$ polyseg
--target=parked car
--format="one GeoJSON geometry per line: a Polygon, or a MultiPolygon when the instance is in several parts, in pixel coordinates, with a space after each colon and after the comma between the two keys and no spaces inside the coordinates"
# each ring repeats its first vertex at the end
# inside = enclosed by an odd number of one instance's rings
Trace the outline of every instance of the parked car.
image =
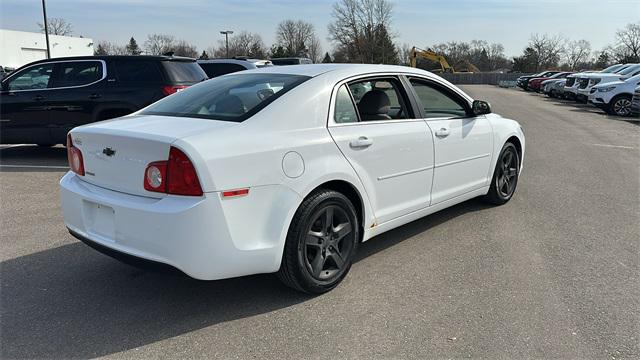
{"type": "Polygon", "coordinates": [[[50,59],[37,61],[24,66],[14,72],[2,82],[0,93],[0,142],[5,144],[30,143],[47,146],[66,142],[66,133],[74,127],[101,120],[109,119],[125,115],[140,109],[166,96],[206,79],[206,75],[193,59],[164,56],[87,56],[50,59]]]}
{"type": "Polygon", "coordinates": [[[528,88],[533,91],[540,92],[541,90],[541,85],[543,81],[551,79],[558,79],[565,78],[570,74],[572,73],[569,72],[559,72],[549,76],[537,77],[533,78],[528,81],[528,88]]]}
{"type": "Polygon", "coordinates": [[[578,88],[582,82],[577,79],[583,76],[593,73],[614,73],[623,69],[629,65],[623,64],[617,64],[606,68],[601,71],[590,71],[577,73],[567,76],[567,80],[562,95],[563,98],[571,100],[576,100],[578,88]]]}
{"type": "Polygon", "coordinates": [[[635,89],[632,101],[631,111],[633,116],[640,117],[640,86],[639,86],[635,89]]]}
{"type": "Polygon", "coordinates": [[[559,79],[552,79],[541,82],[542,90],[543,94],[553,98],[559,98],[562,90],[566,82],[566,78],[559,79]]]}
{"type": "Polygon", "coordinates": [[[598,84],[605,84],[609,82],[623,80],[634,76],[640,73],[640,64],[626,64],[629,65],[614,73],[593,73],[584,75],[579,78],[580,83],[578,87],[577,94],[578,100],[585,101],[588,99],[592,87],[598,84]]]}
{"type": "Polygon", "coordinates": [[[308,64],[312,64],[313,62],[311,59],[299,57],[290,57],[288,58],[275,58],[271,59],[272,63],[277,66],[292,65],[308,64]]]}
{"type": "Polygon", "coordinates": [[[529,91],[528,83],[530,79],[541,77],[546,77],[551,76],[559,72],[560,71],[545,71],[540,73],[531,75],[523,76],[519,77],[516,81],[516,86],[520,87],[526,91],[529,91]]]}
{"type": "Polygon", "coordinates": [[[203,69],[209,78],[212,78],[223,75],[240,71],[265,67],[270,66],[274,66],[272,62],[268,60],[237,58],[235,59],[223,59],[201,60],[197,61],[198,65],[203,69]]]}
{"type": "Polygon", "coordinates": [[[350,64],[322,64],[249,70],[214,78],[158,102],[131,116],[74,128],[68,135],[68,151],[71,169],[60,181],[62,210],[65,224],[73,236],[99,250],[118,258],[172,266],[195,278],[208,280],[275,272],[285,284],[304,292],[319,293],[331,290],[347,275],[360,242],[407,223],[479,195],[495,205],[507,203],[515,193],[525,151],[525,138],[519,123],[492,113],[488,102],[475,100],[445,80],[424,70],[397,66],[350,64]],[[235,95],[254,92],[251,104],[235,95]],[[353,88],[360,94],[354,101],[353,88]]]}
{"type": "Polygon", "coordinates": [[[591,89],[588,99],[589,103],[601,108],[611,115],[624,116],[630,116],[632,113],[632,100],[635,90],[640,84],[640,73],[623,81],[622,80],[595,85],[591,89]]]}

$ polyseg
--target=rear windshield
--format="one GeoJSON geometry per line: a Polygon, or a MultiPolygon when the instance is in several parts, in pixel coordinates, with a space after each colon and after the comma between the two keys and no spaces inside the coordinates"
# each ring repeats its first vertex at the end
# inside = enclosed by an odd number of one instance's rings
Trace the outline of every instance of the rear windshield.
{"type": "Polygon", "coordinates": [[[246,70],[247,68],[241,65],[233,63],[199,63],[199,65],[206,73],[209,78],[212,78],[231,73],[246,70]]]}
{"type": "Polygon", "coordinates": [[[243,74],[239,73],[215,78],[172,95],[148,107],[141,114],[200,118],[226,121],[241,122],[249,118],[288,91],[310,78],[306,76],[282,74],[243,74]]]}
{"type": "Polygon", "coordinates": [[[169,78],[173,81],[179,83],[194,83],[199,82],[207,78],[206,73],[202,69],[196,62],[176,61],[162,61],[163,64],[169,78]]]}

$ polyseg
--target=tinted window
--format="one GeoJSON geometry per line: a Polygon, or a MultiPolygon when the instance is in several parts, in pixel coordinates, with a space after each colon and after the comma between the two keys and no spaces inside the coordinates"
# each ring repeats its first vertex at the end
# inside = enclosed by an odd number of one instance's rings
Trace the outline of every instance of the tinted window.
{"type": "Polygon", "coordinates": [[[370,121],[400,119],[404,119],[409,118],[402,91],[400,82],[396,79],[375,79],[349,83],[349,88],[357,105],[357,109],[359,113],[361,121],[370,121]]]}
{"type": "Polygon", "coordinates": [[[244,66],[238,64],[230,63],[199,63],[198,65],[203,69],[209,78],[212,78],[223,75],[240,71],[247,70],[244,66]]]}
{"type": "Polygon", "coordinates": [[[280,96],[309,78],[305,76],[277,74],[239,74],[220,77],[202,83],[170,96],[146,108],[141,114],[148,114],[200,118],[240,122],[246,120],[280,96]]]}
{"type": "Polygon", "coordinates": [[[164,80],[156,61],[132,60],[116,60],[114,62],[118,80],[122,82],[148,82],[158,83],[164,80]]]}
{"type": "Polygon", "coordinates": [[[12,79],[8,81],[7,88],[11,91],[16,90],[43,89],[49,87],[49,85],[54,65],[52,64],[43,64],[41,65],[37,65],[24,70],[12,79]]]}
{"type": "Polygon", "coordinates": [[[454,96],[443,91],[427,82],[415,79],[411,79],[410,81],[421,104],[424,110],[426,118],[435,118],[459,116],[466,116],[466,109],[454,96]]]}
{"type": "Polygon", "coordinates": [[[54,83],[54,87],[66,87],[87,85],[102,79],[103,73],[103,67],[101,62],[91,61],[83,61],[79,62],[62,62],[58,64],[58,69],[56,79],[54,83]]]}
{"type": "Polygon", "coordinates": [[[336,98],[334,117],[335,123],[347,123],[358,122],[358,116],[355,107],[348,89],[346,85],[342,85],[338,91],[336,98]]]}
{"type": "Polygon", "coordinates": [[[206,73],[202,69],[196,62],[174,61],[161,61],[169,78],[170,79],[175,82],[185,83],[192,83],[199,82],[207,78],[206,73]]]}

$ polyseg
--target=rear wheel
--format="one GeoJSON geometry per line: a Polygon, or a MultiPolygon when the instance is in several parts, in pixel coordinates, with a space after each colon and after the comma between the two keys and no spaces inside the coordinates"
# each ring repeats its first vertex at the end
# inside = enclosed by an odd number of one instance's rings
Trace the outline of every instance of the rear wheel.
{"type": "Polygon", "coordinates": [[[517,149],[511,142],[507,142],[504,146],[498,159],[494,172],[489,191],[485,198],[489,202],[498,205],[502,205],[509,201],[515,192],[519,175],[519,169],[520,161],[517,149]]]}
{"type": "Polygon", "coordinates": [[[359,224],[357,215],[353,204],[342,194],[332,190],[318,190],[309,196],[302,204],[295,214],[287,235],[282,261],[278,276],[286,285],[303,292],[318,294],[326,292],[337,286],[344,278],[350,269],[359,239],[359,224]]]}
{"type": "Polygon", "coordinates": [[[631,96],[625,95],[619,95],[610,101],[608,108],[606,109],[609,114],[619,116],[631,116],[631,110],[632,100],[631,96]]]}

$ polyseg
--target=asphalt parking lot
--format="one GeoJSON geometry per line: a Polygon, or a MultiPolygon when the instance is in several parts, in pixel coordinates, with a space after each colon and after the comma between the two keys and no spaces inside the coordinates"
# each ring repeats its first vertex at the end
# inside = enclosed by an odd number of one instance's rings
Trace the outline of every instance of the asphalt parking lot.
{"type": "Polygon", "coordinates": [[[103,356],[117,358],[428,358],[640,358],[640,124],[604,115],[598,110],[519,91],[488,86],[468,86],[463,88],[476,98],[491,101],[494,112],[519,120],[525,129],[527,144],[524,170],[514,199],[503,207],[491,207],[473,199],[365,242],[347,279],[336,290],[319,297],[305,296],[283,287],[272,274],[205,283],[177,276],[144,272],[103,256],[72,238],[64,228],[58,202],[58,181],[67,167],[65,148],[42,149],[30,146],[2,147],[0,153],[1,262],[0,267],[0,341],[2,358],[82,358],[103,356]]]}

